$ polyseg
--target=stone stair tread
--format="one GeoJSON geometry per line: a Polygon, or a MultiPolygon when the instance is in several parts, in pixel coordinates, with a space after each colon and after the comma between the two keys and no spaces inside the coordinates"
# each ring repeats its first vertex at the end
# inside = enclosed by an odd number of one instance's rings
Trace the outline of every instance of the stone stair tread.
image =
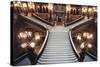
{"type": "Polygon", "coordinates": [[[43,58],[43,57],[46,58],[60,58],[58,59],[63,58],[73,58],[71,57],[75,58],[74,57],[76,58],[76,56],[72,54],[70,55],[71,54],[67,55],[63,55],[65,54],[61,55],[57,56],[58,55],[52,55],[48,54],[50,55],[48,56],[44,54],[40,57],[43,58]]]}
{"type": "Polygon", "coordinates": [[[73,63],[77,62],[77,58],[76,60],[71,61],[73,60],[69,60],[65,61],[67,60],[61,61],[52,61],[50,62],[44,61],[40,62],[42,61],[38,61],[39,64],[54,64],[67,63],[73,63]]]}
{"type": "Polygon", "coordinates": [[[54,27],[56,28],[52,28],[50,32],[48,40],[45,48],[43,52],[38,61],[38,64],[47,64],[62,63],[77,62],[78,60],[72,49],[69,39],[68,32],[66,32],[64,27],[54,27]],[[54,32],[55,31],[57,32],[54,32]]]}
{"type": "Polygon", "coordinates": [[[71,60],[69,61],[74,60],[78,60],[75,58],[64,58],[58,59],[60,58],[53,59],[55,58],[50,59],[52,58],[48,59],[46,59],[42,58],[44,59],[40,58],[40,61],[44,60],[45,61],[49,61],[47,60],[52,61],[66,61],[64,60],[68,61],[71,60]]]}

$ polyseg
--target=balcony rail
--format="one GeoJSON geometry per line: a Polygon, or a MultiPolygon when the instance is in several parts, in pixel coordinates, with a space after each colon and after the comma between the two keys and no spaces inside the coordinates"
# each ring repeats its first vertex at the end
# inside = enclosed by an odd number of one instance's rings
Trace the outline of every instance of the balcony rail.
{"type": "Polygon", "coordinates": [[[32,16],[36,18],[37,19],[38,19],[43,22],[51,26],[54,26],[54,24],[53,24],[48,21],[43,19],[35,14],[32,14],[32,16]]]}
{"type": "Polygon", "coordinates": [[[36,54],[38,54],[37,61],[39,59],[43,52],[48,40],[49,35],[49,31],[47,30],[46,36],[42,45],[38,53],[36,54]]]}
{"type": "Polygon", "coordinates": [[[93,59],[95,61],[97,61],[97,57],[88,52],[87,51],[87,55],[93,59]]]}
{"type": "Polygon", "coordinates": [[[68,23],[65,23],[65,26],[68,26],[75,23],[80,21],[84,19],[84,18],[85,17],[81,16],[79,18],[68,23]]]}

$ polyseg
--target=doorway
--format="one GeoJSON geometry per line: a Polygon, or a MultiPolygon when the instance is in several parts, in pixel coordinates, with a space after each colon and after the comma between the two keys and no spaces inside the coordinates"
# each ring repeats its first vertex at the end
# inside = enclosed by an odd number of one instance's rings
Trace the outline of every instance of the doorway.
{"type": "Polygon", "coordinates": [[[56,25],[63,25],[64,23],[64,13],[62,12],[56,12],[56,25]]]}

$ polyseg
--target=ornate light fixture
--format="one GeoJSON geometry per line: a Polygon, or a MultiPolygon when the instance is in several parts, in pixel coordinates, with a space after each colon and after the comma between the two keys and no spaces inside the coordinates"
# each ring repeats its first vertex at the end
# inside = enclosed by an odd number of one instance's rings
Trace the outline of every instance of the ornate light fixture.
{"type": "Polygon", "coordinates": [[[83,35],[84,38],[88,38],[86,37],[90,34],[88,32],[84,32],[83,35]]]}
{"type": "Polygon", "coordinates": [[[21,46],[21,48],[26,48],[28,46],[27,43],[22,43],[21,46]]]}
{"type": "Polygon", "coordinates": [[[81,49],[85,48],[85,45],[83,41],[80,46],[81,49]]]}
{"type": "Polygon", "coordinates": [[[35,42],[31,42],[29,46],[32,48],[36,47],[35,46],[35,42]]]}
{"type": "Polygon", "coordinates": [[[81,49],[86,48],[92,48],[92,44],[89,42],[91,42],[90,39],[93,39],[93,34],[88,32],[84,32],[81,34],[80,32],[76,37],[76,38],[79,42],[80,43],[80,47],[81,49]]]}
{"type": "Polygon", "coordinates": [[[40,36],[39,32],[36,32],[35,35],[35,40],[40,40],[40,36]]]}
{"type": "Polygon", "coordinates": [[[79,34],[75,37],[77,37],[77,40],[81,40],[82,39],[80,34],[79,34]]]}
{"type": "Polygon", "coordinates": [[[18,38],[21,39],[22,38],[23,39],[27,39],[28,37],[32,37],[32,32],[30,31],[23,31],[25,32],[21,32],[18,34],[18,38]]]}
{"type": "Polygon", "coordinates": [[[92,44],[89,43],[87,46],[89,47],[87,48],[92,48],[92,44]]]}
{"type": "Polygon", "coordinates": [[[88,35],[87,38],[89,39],[93,39],[93,34],[92,33],[88,35]]]}

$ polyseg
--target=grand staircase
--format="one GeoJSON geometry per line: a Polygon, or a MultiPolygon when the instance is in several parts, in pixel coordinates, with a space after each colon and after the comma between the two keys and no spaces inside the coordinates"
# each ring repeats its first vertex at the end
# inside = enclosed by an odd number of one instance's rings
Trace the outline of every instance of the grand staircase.
{"type": "Polygon", "coordinates": [[[73,51],[70,43],[68,33],[66,28],[61,26],[57,26],[53,27],[50,31],[50,33],[49,36],[48,41],[44,50],[40,58],[39,59],[37,64],[51,64],[64,63],[77,62],[78,60],[73,51]]]}
{"type": "MultiPolygon", "coordinates": [[[[54,64],[63,63],[78,62],[78,60],[73,51],[70,43],[68,34],[69,30],[70,29],[71,29],[81,24],[86,22],[87,21],[92,19],[93,18],[88,19],[86,18],[76,23],[66,27],[60,26],[51,27],[47,25],[46,25],[43,23],[37,20],[36,20],[33,18],[25,16],[22,17],[25,17],[33,21],[34,21],[39,24],[42,25],[48,29],[49,29],[50,33],[49,36],[48,41],[44,50],[37,63],[38,64],[54,64]]],[[[29,65],[31,64],[31,63],[29,59],[28,58],[24,58],[22,61],[15,65],[26,65],[24,64],[29,65]]],[[[86,58],[85,56],[84,62],[88,61],[92,61],[92,59],[87,56],[86,58]]]]}

